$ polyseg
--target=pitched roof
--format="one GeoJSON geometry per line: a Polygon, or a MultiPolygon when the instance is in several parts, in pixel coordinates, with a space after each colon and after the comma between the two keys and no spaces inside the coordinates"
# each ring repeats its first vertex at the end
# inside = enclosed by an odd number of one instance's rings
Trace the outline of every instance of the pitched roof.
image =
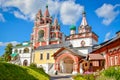
{"type": "Polygon", "coordinates": [[[55,56],[64,50],[67,50],[71,52],[75,55],[76,55],[80,56],[85,57],[86,55],[80,52],[79,51],[72,48],[67,47],[63,47],[61,48],[56,52],[52,55],[52,56],[56,57],[55,56]]]}
{"type": "Polygon", "coordinates": [[[88,54],[89,61],[90,60],[104,60],[105,58],[100,54],[88,54]]]}
{"type": "Polygon", "coordinates": [[[13,53],[9,56],[14,57],[15,57],[19,54],[17,53],[13,53]]]}
{"type": "Polygon", "coordinates": [[[100,46],[99,44],[97,49],[96,47],[96,49],[91,52],[93,52],[103,47],[108,45],[113,42],[119,39],[120,37],[116,37],[114,38],[113,38],[100,44],[100,46]]]}
{"type": "Polygon", "coordinates": [[[67,47],[71,46],[71,43],[67,42],[59,44],[54,44],[43,46],[38,47],[36,50],[37,50],[50,49],[56,48],[67,47]]]}
{"type": "Polygon", "coordinates": [[[40,9],[37,14],[38,16],[42,17],[42,13],[41,9],[40,9]]]}

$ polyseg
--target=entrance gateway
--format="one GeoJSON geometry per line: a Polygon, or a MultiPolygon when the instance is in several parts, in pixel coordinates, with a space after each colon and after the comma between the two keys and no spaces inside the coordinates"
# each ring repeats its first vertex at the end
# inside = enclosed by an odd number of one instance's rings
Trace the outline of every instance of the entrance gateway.
{"type": "Polygon", "coordinates": [[[55,60],[55,65],[54,63],[55,69],[55,70],[59,72],[60,73],[66,73],[71,74],[75,74],[80,72],[80,62],[84,56],[82,55],[84,54],[76,53],[75,51],[68,48],[64,48],[64,47],[60,49],[53,55],[53,56],[55,60]]]}

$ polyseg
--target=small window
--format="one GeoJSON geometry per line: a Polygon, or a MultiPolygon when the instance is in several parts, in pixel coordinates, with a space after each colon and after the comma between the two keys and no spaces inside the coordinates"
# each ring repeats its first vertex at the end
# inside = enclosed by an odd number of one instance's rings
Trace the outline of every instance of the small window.
{"type": "Polygon", "coordinates": [[[18,52],[21,53],[21,50],[18,52]]]}
{"type": "Polygon", "coordinates": [[[92,63],[90,63],[90,66],[92,66],[92,63]]]}
{"type": "Polygon", "coordinates": [[[87,66],[87,63],[85,63],[85,66],[87,66]]]}
{"type": "Polygon", "coordinates": [[[46,21],[46,23],[49,23],[49,21],[46,21]]]}
{"type": "Polygon", "coordinates": [[[49,53],[48,52],[47,55],[47,61],[50,57],[49,53]]]}
{"type": "Polygon", "coordinates": [[[43,54],[40,54],[40,60],[44,59],[43,58],[43,54]]]}
{"type": "Polygon", "coordinates": [[[18,51],[19,50],[15,49],[14,53],[17,53],[18,51]]]}

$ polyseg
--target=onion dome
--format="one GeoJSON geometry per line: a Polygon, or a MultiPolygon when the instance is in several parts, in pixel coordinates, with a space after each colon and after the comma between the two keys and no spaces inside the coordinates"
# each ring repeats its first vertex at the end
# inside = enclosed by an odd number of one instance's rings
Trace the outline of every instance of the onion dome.
{"type": "Polygon", "coordinates": [[[76,26],[72,24],[70,27],[70,30],[76,30],[76,26]]]}

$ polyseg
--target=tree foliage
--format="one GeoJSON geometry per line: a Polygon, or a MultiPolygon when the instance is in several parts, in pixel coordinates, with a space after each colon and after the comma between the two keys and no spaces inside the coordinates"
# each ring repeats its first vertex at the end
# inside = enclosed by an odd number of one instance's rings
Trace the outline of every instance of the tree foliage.
{"type": "Polygon", "coordinates": [[[10,54],[12,54],[12,49],[13,45],[10,43],[6,46],[4,55],[5,61],[10,61],[11,59],[10,54]]]}

